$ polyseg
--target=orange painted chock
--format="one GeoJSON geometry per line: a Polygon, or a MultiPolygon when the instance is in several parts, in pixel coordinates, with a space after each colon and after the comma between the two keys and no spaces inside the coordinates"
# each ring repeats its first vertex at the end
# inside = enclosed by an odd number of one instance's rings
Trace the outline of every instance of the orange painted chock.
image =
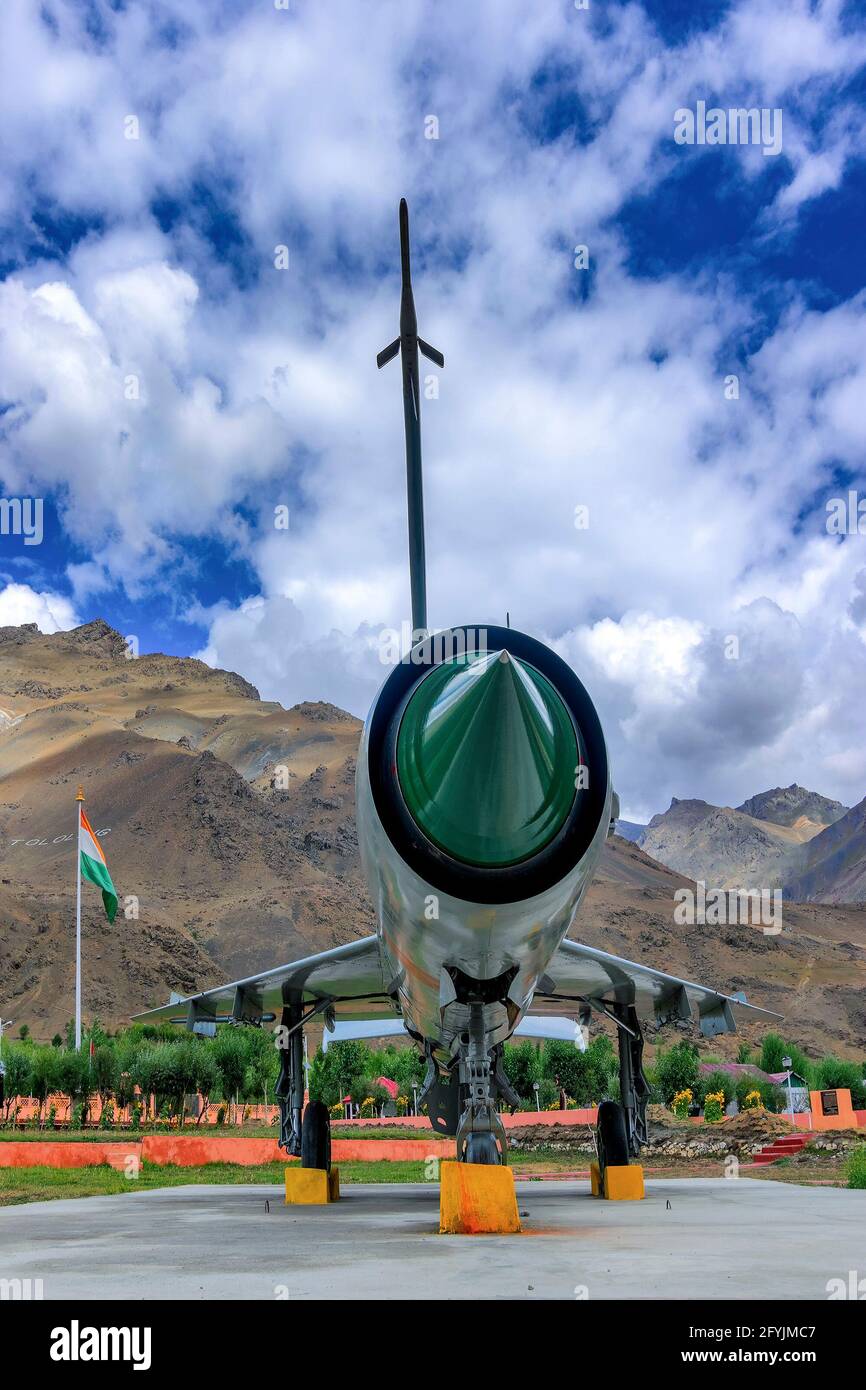
{"type": "Polygon", "coordinates": [[[307,1168],[295,1166],[285,1168],[285,1187],[286,1191],[285,1204],[290,1205],[322,1205],[339,1200],[340,1194],[339,1169],[333,1166],[330,1170],[307,1168]]]}
{"type": "Polygon", "coordinates": [[[440,1166],[440,1234],[505,1234],[520,1233],[521,1228],[516,1198],[513,1172],[507,1166],[463,1163],[455,1161],[443,1161],[440,1166]]]}

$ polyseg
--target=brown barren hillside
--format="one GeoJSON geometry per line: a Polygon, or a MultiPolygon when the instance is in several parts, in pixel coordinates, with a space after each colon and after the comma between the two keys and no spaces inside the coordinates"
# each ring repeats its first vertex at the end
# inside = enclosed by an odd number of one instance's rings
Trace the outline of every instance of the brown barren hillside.
{"type": "MultiPolygon", "coordinates": [[[[75,791],[82,783],[90,820],[102,839],[123,907],[112,927],[106,923],[96,891],[84,885],[84,1012],[114,1026],[177,989],[187,992],[367,934],[375,924],[360,871],[354,819],[354,767],[361,724],[334,706],[312,702],[289,709],[261,700],[247,681],[194,660],[157,655],[128,659],[122,638],[99,620],[70,632],[44,636],[30,626],[0,631],[0,1011],[44,1038],[63,1027],[73,1008],[74,859],[75,791]]],[[[674,923],[674,892],[689,882],[624,840],[612,839],[573,933],[594,945],[721,988],[745,990],[751,1001],[786,1014],[786,1031],[816,1053],[830,1048],[848,1056],[863,1054],[866,1027],[866,907],[787,906],[782,934],[770,938],[753,926],[687,927],[674,923]]],[[[737,1040],[720,1039],[712,1049],[730,1055],[737,1040]]],[[[759,1036],[764,1027],[751,1025],[745,1035],[759,1036]]]]}

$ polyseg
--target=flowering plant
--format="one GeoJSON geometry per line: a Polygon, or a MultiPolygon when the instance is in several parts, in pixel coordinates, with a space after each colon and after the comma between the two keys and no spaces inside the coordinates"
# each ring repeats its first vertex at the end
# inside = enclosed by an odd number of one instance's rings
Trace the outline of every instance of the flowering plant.
{"type": "Polygon", "coordinates": [[[693,1093],[690,1088],[686,1088],[675,1093],[672,1102],[672,1109],[677,1118],[683,1119],[687,1118],[690,1109],[693,1101],[693,1093]]]}

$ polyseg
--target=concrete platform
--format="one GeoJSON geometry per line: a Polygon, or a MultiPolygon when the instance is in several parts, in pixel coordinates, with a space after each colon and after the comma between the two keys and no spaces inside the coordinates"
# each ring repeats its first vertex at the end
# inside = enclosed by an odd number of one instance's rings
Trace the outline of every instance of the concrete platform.
{"type": "Polygon", "coordinates": [[[864,1268],[865,1192],[742,1179],[649,1180],[644,1202],[601,1202],[591,1197],[588,1182],[517,1183],[524,1233],[511,1236],[439,1236],[438,1185],[347,1185],[340,1203],[326,1207],[286,1207],[280,1186],[196,1186],[25,1205],[0,1209],[0,1275],[43,1280],[45,1299],[254,1299],[525,1298],[824,1299],[827,1281],[864,1268]]]}

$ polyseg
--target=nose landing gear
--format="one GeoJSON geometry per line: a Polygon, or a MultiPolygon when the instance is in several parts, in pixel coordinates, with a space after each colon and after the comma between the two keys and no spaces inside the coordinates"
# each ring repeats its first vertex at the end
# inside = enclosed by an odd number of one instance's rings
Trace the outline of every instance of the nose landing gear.
{"type": "Polygon", "coordinates": [[[501,1090],[509,1100],[517,1100],[510,1089],[501,1066],[498,1049],[490,1047],[487,1040],[483,1005],[471,1004],[468,1031],[462,1035],[458,1059],[459,1094],[462,1111],[457,1130],[457,1157],[459,1162],[492,1165],[506,1162],[507,1146],[506,1132],[495,1105],[496,1096],[501,1090]]]}

